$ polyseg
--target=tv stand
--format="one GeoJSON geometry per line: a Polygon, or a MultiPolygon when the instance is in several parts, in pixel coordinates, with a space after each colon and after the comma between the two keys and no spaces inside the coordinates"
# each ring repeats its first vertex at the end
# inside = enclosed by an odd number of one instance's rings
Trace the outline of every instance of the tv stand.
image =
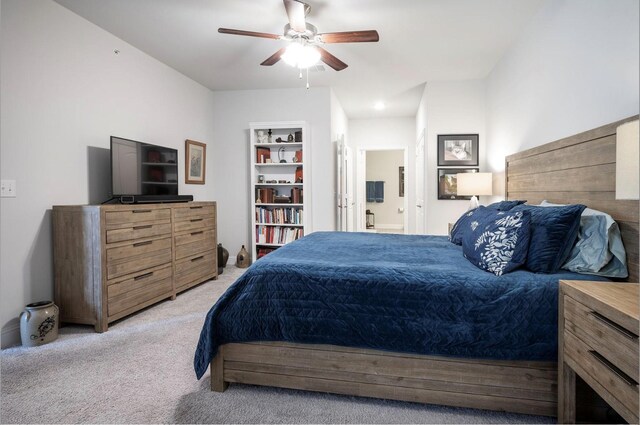
{"type": "Polygon", "coordinates": [[[177,294],[196,285],[217,277],[217,234],[215,202],[185,202],[133,205],[113,205],[53,206],[53,234],[55,281],[54,298],[60,309],[60,322],[94,325],[97,332],[107,331],[108,324],[165,299],[175,299],[177,294]]]}

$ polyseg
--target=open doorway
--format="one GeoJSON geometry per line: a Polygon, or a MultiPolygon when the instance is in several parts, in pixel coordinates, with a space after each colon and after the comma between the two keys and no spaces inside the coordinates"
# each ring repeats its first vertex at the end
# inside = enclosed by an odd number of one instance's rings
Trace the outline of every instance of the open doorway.
{"type": "Polygon", "coordinates": [[[358,226],[359,231],[382,233],[408,233],[407,224],[407,217],[408,195],[406,191],[406,176],[407,166],[406,149],[390,149],[378,150],[361,150],[358,167],[358,226]]]}

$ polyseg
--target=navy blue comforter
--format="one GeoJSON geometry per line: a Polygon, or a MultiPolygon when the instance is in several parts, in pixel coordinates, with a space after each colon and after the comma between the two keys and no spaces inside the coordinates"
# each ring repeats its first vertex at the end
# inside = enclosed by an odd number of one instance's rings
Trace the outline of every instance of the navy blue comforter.
{"type": "Polygon", "coordinates": [[[557,296],[559,279],[600,279],[570,272],[548,275],[519,270],[499,277],[475,267],[464,258],[460,247],[449,242],[446,237],[330,232],[316,232],[281,248],[253,264],[226,292],[207,314],[195,355],[194,364],[197,377],[202,377],[220,345],[231,342],[268,341],[327,344],[433,355],[479,358],[552,361],[557,359],[557,296]]]}

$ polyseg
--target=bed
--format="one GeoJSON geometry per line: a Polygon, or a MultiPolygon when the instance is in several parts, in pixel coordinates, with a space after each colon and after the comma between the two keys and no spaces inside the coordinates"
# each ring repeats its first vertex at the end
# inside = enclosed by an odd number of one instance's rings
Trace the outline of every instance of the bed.
{"type": "MultiPolygon", "coordinates": [[[[325,233],[317,233],[284,247],[255,263],[216,304],[207,318],[195,358],[196,373],[201,377],[210,363],[212,390],[223,391],[230,382],[261,385],[554,416],[557,408],[557,280],[589,277],[568,273],[543,275],[520,271],[497,277],[476,268],[464,259],[458,248],[442,237],[325,233]],[[356,295],[345,288],[358,288],[356,295]]],[[[627,251],[630,280],[638,280],[638,202],[614,200],[615,128],[625,120],[507,157],[506,162],[506,198],[528,199],[531,204],[543,199],[559,203],[581,203],[611,214],[619,223],[627,251]]]]}

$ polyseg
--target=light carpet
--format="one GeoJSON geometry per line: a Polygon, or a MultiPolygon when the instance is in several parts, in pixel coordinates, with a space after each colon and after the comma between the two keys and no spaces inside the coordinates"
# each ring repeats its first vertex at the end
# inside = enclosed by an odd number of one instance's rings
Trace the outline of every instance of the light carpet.
{"type": "Polygon", "coordinates": [[[206,313],[226,288],[245,271],[229,265],[218,280],[205,283],[182,294],[174,301],[165,301],[111,325],[108,332],[99,335],[89,326],[67,326],[60,329],[60,337],[54,343],[34,348],[17,347],[3,350],[1,354],[1,389],[0,422],[5,423],[553,423],[552,418],[429,405],[234,384],[223,394],[210,391],[208,374],[200,381],[196,380],[192,365],[194,351],[206,313]]]}

